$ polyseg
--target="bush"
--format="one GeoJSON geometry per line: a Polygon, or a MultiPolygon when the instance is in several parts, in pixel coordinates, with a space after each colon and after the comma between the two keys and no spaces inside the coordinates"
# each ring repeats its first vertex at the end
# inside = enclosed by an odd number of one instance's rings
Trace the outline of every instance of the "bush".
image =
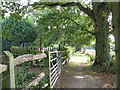
{"type": "Polygon", "coordinates": [[[10,49],[15,57],[20,56],[18,55],[31,54],[37,54],[42,53],[42,52],[36,49],[32,49],[28,47],[24,48],[21,48],[17,46],[12,46],[10,49]]]}
{"type": "Polygon", "coordinates": [[[15,69],[15,73],[16,83],[16,88],[25,88],[25,87],[28,83],[34,79],[35,76],[36,78],[37,74],[38,73],[29,73],[29,70],[31,67],[25,64],[29,64],[27,63],[24,64],[22,64],[22,65],[19,69],[15,69]]]}
{"type": "Polygon", "coordinates": [[[35,40],[37,36],[37,34],[35,30],[34,24],[32,24],[28,22],[24,19],[18,20],[17,21],[12,17],[8,17],[10,18],[6,18],[5,21],[4,19],[1,25],[2,27],[2,32],[1,30],[2,34],[2,37],[3,41],[2,39],[3,50],[9,50],[11,46],[16,45],[21,46],[19,45],[26,44],[32,44],[35,40]]]}
{"type": "Polygon", "coordinates": [[[61,57],[66,57],[62,59],[62,62],[67,61],[69,61],[70,57],[70,52],[68,48],[64,46],[60,48],[60,51],[66,51],[61,53],[61,57]]]}
{"type": "Polygon", "coordinates": [[[69,52],[69,55],[72,56],[75,52],[75,48],[70,46],[68,46],[66,47],[69,52]]]}
{"type": "Polygon", "coordinates": [[[88,63],[93,64],[95,60],[95,57],[89,54],[85,54],[89,57],[88,63]]]}

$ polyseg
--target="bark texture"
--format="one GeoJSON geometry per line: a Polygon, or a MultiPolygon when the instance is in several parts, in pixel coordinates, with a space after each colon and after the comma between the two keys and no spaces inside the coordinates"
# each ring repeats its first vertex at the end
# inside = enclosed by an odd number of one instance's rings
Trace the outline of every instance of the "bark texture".
{"type": "Polygon", "coordinates": [[[115,37],[115,50],[116,54],[117,66],[117,78],[118,76],[117,83],[117,90],[120,90],[120,26],[119,28],[120,24],[120,3],[116,2],[115,2],[111,4],[112,8],[112,14],[113,16],[112,17],[113,21],[112,19],[113,23],[113,27],[114,26],[113,28],[115,37]]]}
{"type": "Polygon", "coordinates": [[[107,8],[107,6],[108,8],[107,3],[103,3],[95,2],[93,4],[94,20],[95,33],[96,43],[96,55],[94,65],[105,66],[105,62],[107,64],[106,62],[109,62],[111,59],[110,50],[109,35],[109,24],[107,20],[108,19],[109,11],[107,8]]]}

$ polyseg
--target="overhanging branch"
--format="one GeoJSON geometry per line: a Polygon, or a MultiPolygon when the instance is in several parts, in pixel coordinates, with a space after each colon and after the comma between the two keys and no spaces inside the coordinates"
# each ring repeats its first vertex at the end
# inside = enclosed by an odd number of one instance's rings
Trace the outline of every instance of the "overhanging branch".
{"type": "Polygon", "coordinates": [[[65,7],[76,6],[76,3],[75,2],[72,2],[68,3],[64,3],[66,4],[58,3],[46,3],[42,4],[38,3],[31,4],[31,6],[35,7],[33,9],[41,8],[40,7],[40,5],[45,5],[43,7],[47,6],[54,7],[58,6],[65,7]]]}
{"type": "Polygon", "coordinates": [[[83,7],[80,3],[76,3],[76,4],[79,9],[85,13],[93,20],[95,19],[94,16],[93,10],[92,10],[89,8],[87,8],[83,7]]]}
{"type": "MultiPolygon", "coordinates": [[[[88,7],[86,8],[83,6],[78,2],[70,2],[68,3],[63,4],[61,3],[51,3],[53,4],[49,3],[51,4],[47,3],[49,4],[46,3],[43,5],[53,7],[59,6],[64,7],[76,6],[82,11],[88,15],[91,19],[95,21],[93,10],[92,10],[89,8],[88,7]]],[[[37,6],[37,8],[38,8],[38,7],[37,6]]]]}
{"type": "Polygon", "coordinates": [[[48,6],[53,6],[53,7],[57,6],[66,7],[72,6],[76,6],[76,3],[75,2],[72,2],[64,4],[59,3],[51,4],[44,4],[48,6]]]}
{"type": "MultiPolygon", "coordinates": [[[[80,27],[81,25],[77,23],[77,22],[70,18],[66,17],[64,17],[64,18],[69,20],[73,22],[80,27]]],[[[86,29],[84,29],[84,30],[93,35],[94,35],[96,34],[86,29]]]]}
{"type": "MultiPolygon", "coordinates": [[[[52,3],[49,4],[45,3],[47,4],[43,4],[47,6],[54,7],[58,6],[65,7],[76,6],[82,11],[88,15],[92,20],[95,20],[93,10],[89,9],[91,8],[86,8],[82,6],[79,2],[71,2],[69,3],[61,4],[63,3],[58,3],[50,4],[52,3]]],[[[80,24],[79,24],[75,21],[74,20],[67,17],[63,17],[74,22],[75,24],[80,26],[80,24]]],[[[95,35],[95,33],[88,31],[90,30],[85,29],[84,30],[93,35],[95,35]]]]}

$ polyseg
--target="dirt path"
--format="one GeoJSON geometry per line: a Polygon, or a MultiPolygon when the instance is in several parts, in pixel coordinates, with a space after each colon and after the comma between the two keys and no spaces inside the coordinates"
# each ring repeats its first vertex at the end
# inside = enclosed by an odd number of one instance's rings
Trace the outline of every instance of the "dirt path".
{"type": "Polygon", "coordinates": [[[114,80],[115,82],[115,75],[109,74],[110,75],[106,74],[98,73],[90,71],[87,68],[86,70],[87,64],[86,65],[87,59],[86,61],[87,57],[83,57],[80,59],[79,57],[75,56],[71,58],[69,63],[68,64],[63,66],[61,74],[57,82],[54,87],[55,88],[115,88],[116,86],[114,80]],[[84,59],[86,60],[83,60],[84,59]]]}

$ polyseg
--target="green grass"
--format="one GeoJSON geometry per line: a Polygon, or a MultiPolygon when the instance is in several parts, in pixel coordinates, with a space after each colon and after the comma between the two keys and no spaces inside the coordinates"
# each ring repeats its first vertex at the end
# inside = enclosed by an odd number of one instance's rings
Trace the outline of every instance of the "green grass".
{"type": "Polygon", "coordinates": [[[83,57],[86,57],[88,55],[82,54],[75,54],[74,57],[81,57],[79,58],[83,57]]]}
{"type": "Polygon", "coordinates": [[[81,64],[85,64],[86,67],[85,68],[89,71],[93,72],[94,74],[99,73],[111,73],[115,74],[116,72],[116,62],[117,61],[113,60],[112,59],[113,65],[107,66],[106,67],[94,66],[92,65],[94,61],[94,57],[93,56],[85,55],[87,54],[82,54],[79,52],[76,53],[71,57],[69,65],[72,66],[77,66],[81,64]],[[93,58],[93,62],[92,60],[93,58]]]}
{"type": "Polygon", "coordinates": [[[87,64],[89,61],[89,57],[87,55],[78,53],[76,53],[71,57],[70,62],[70,64],[75,65],[83,64],[87,64]]]}

